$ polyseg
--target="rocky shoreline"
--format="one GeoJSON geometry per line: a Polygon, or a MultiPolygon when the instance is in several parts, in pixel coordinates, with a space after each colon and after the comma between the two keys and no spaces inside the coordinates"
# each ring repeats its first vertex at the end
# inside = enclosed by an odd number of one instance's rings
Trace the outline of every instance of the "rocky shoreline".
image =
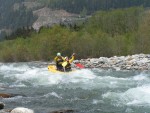
{"type": "Polygon", "coordinates": [[[80,63],[84,65],[86,69],[87,68],[100,68],[105,69],[122,70],[150,70],[150,54],[134,54],[136,55],[120,56],[114,56],[109,58],[105,57],[96,58],[92,58],[77,60],[73,61],[76,63],[80,63]]]}

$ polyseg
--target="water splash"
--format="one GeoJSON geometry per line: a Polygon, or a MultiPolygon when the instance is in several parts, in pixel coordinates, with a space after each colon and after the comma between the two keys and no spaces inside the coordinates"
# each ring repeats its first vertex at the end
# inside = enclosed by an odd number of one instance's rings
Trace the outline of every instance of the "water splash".
{"type": "Polygon", "coordinates": [[[123,86],[128,86],[130,87],[126,87],[126,90],[121,92],[113,92],[109,91],[103,94],[102,97],[105,99],[107,99],[111,101],[113,105],[118,106],[125,106],[123,105],[132,106],[150,106],[150,86],[149,81],[150,83],[149,74],[150,73],[142,73],[144,72],[141,73],[136,75],[132,77],[126,79],[126,82],[123,83],[123,86]]]}

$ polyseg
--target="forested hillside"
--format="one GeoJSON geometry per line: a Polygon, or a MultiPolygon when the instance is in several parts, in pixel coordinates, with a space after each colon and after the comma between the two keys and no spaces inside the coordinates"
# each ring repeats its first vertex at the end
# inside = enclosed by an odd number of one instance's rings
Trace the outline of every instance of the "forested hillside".
{"type": "Polygon", "coordinates": [[[121,55],[127,55],[141,53],[150,53],[150,49],[149,47],[150,41],[149,36],[150,38],[150,31],[149,33],[150,27],[149,25],[150,21],[150,10],[146,10],[142,7],[134,7],[126,9],[120,9],[105,11],[99,11],[94,14],[85,24],[78,26],[73,26],[67,27],[63,25],[56,25],[51,28],[44,28],[46,27],[40,29],[39,33],[34,32],[30,32],[28,36],[22,38],[22,35],[17,36],[15,40],[8,40],[0,43],[0,49],[1,47],[0,56],[0,61],[8,62],[15,61],[26,61],[43,60],[47,61],[53,59],[57,52],[61,52],[64,56],[67,55],[71,55],[74,51],[77,55],[77,58],[83,58],[96,57],[105,56],[110,57],[116,55],[120,56],[121,55]]]}
{"type": "Polygon", "coordinates": [[[0,0],[0,38],[7,34],[11,34],[14,31],[19,28],[25,27],[29,27],[33,25],[31,24],[35,21],[36,17],[34,17],[32,12],[31,10],[27,10],[25,6],[22,4],[23,0],[0,0]]]}
{"type": "MultiPolygon", "coordinates": [[[[58,9],[62,10],[66,10],[67,12],[79,14],[84,17],[86,15],[90,15],[99,10],[108,10],[120,8],[125,8],[134,6],[138,6],[149,7],[150,5],[150,0],[1,0],[0,3],[0,38],[10,34],[16,30],[22,28],[30,28],[34,25],[32,24],[39,18],[35,15],[33,15],[33,11],[35,11],[42,8],[47,7],[54,10],[58,9]]],[[[37,23],[40,24],[43,22],[41,20],[41,23],[37,23]]]]}
{"type": "Polygon", "coordinates": [[[96,11],[101,10],[105,10],[121,8],[126,8],[130,7],[137,6],[149,7],[150,5],[150,0],[36,0],[38,1],[45,4],[46,5],[51,8],[56,9],[64,9],[69,12],[76,13],[84,13],[82,12],[89,14],[90,14],[96,11]]]}
{"type": "MultiPolygon", "coordinates": [[[[57,10],[65,10],[70,13],[80,14],[81,17],[85,17],[86,15],[90,15],[99,10],[103,11],[120,8],[126,8],[136,6],[149,7],[150,5],[150,0],[0,0],[0,39],[5,36],[10,34],[18,29],[31,28],[36,20],[38,19],[37,15],[34,15],[33,12],[37,12],[36,11],[46,7],[50,9],[57,10]]],[[[44,25],[42,23],[46,23],[47,25],[51,25],[51,23],[43,21],[46,20],[51,21],[51,17],[48,17],[48,15],[43,16],[45,17],[41,17],[40,21],[41,22],[36,24],[43,26],[41,25],[44,25]]],[[[56,23],[60,23],[60,21],[56,21],[58,22],[53,22],[56,23]]],[[[55,20],[54,17],[53,15],[53,20],[55,20]]],[[[62,19],[64,18],[63,16],[62,19]]]]}

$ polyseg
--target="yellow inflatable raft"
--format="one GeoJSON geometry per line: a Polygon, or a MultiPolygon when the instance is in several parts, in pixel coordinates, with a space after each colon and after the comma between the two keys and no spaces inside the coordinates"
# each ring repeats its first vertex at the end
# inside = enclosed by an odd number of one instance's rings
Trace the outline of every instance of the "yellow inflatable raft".
{"type": "Polygon", "coordinates": [[[60,71],[57,70],[55,65],[49,65],[48,68],[49,71],[55,73],[68,73],[76,71],[74,70],[68,72],[64,72],[60,71]]]}

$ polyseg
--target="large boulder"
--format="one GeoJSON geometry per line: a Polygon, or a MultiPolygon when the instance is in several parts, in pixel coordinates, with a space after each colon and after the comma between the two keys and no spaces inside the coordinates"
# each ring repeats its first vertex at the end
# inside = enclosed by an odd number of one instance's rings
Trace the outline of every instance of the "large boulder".
{"type": "Polygon", "coordinates": [[[14,109],[9,113],[34,113],[34,111],[30,109],[22,107],[18,107],[14,109]]]}
{"type": "Polygon", "coordinates": [[[4,103],[0,102],[0,110],[5,108],[3,107],[5,106],[4,103]]]}

